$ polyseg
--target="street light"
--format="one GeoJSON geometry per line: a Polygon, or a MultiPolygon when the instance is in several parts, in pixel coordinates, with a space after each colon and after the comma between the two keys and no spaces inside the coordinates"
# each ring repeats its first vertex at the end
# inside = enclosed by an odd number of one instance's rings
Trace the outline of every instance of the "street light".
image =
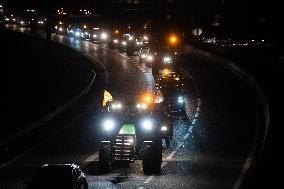
{"type": "Polygon", "coordinates": [[[172,34],[168,37],[168,41],[169,45],[174,45],[174,46],[178,44],[179,43],[179,39],[177,35],[173,34],[172,34]]]}

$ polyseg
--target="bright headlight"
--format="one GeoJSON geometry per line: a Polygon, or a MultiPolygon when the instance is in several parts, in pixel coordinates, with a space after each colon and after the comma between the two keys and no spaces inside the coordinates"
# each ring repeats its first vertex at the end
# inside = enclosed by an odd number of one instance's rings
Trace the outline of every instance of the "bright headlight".
{"type": "Polygon", "coordinates": [[[147,107],[147,105],[142,103],[141,104],[137,104],[136,107],[139,109],[143,109],[144,111],[147,107]]]}
{"type": "Polygon", "coordinates": [[[114,43],[118,43],[118,40],[116,39],[113,40],[114,43]]]}
{"type": "Polygon", "coordinates": [[[125,46],[128,44],[124,41],[122,41],[122,45],[125,46]]]}
{"type": "Polygon", "coordinates": [[[179,96],[178,99],[178,103],[183,103],[184,101],[183,97],[181,96],[179,96]]]}
{"type": "Polygon", "coordinates": [[[161,129],[161,131],[167,131],[167,129],[168,131],[167,126],[162,126],[161,129]]]}
{"type": "Polygon", "coordinates": [[[149,55],[148,54],[147,59],[148,61],[152,61],[153,60],[153,56],[149,55]]]}
{"type": "Polygon", "coordinates": [[[146,130],[151,130],[153,128],[153,124],[152,120],[148,119],[146,119],[142,121],[142,127],[146,130]]]}
{"type": "Polygon", "coordinates": [[[147,56],[144,54],[141,55],[142,58],[146,58],[147,56]]]}
{"type": "Polygon", "coordinates": [[[78,31],[76,31],[75,34],[77,37],[80,36],[80,32],[78,31]]]}
{"type": "Polygon", "coordinates": [[[114,121],[110,119],[108,119],[103,122],[103,126],[104,130],[109,131],[113,130],[115,125],[114,121]]]}
{"type": "Polygon", "coordinates": [[[106,38],[107,40],[107,36],[108,37],[106,33],[102,33],[101,35],[101,39],[105,40],[106,38]]]}
{"type": "Polygon", "coordinates": [[[63,27],[62,29],[60,26],[59,31],[63,31],[63,27]]]}
{"type": "Polygon", "coordinates": [[[167,63],[171,62],[171,58],[169,57],[164,57],[163,60],[166,64],[167,63]]]}
{"type": "Polygon", "coordinates": [[[122,108],[122,104],[120,103],[115,103],[111,105],[111,107],[113,110],[117,110],[122,108]]]}
{"type": "Polygon", "coordinates": [[[86,32],[83,34],[87,35],[90,33],[86,32]]]}

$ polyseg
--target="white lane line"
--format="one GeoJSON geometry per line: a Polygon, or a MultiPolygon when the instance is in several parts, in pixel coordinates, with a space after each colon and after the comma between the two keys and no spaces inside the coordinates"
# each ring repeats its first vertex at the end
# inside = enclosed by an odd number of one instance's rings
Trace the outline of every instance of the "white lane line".
{"type": "Polygon", "coordinates": [[[162,169],[165,165],[166,167],[167,162],[163,162],[161,166],[162,169]]]}
{"type": "Polygon", "coordinates": [[[185,140],[189,137],[189,133],[188,133],[182,138],[185,140]]]}
{"type": "Polygon", "coordinates": [[[154,177],[155,176],[150,176],[144,183],[146,184],[150,182],[154,177]]]}
{"type": "Polygon", "coordinates": [[[144,187],[138,187],[138,189],[144,189],[144,187]]]}
{"type": "Polygon", "coordinates": [[[96,153],[95,151],[95,153],[91,155],[82,162],[87,163],[98,160],[99,154],[98,150],[96,153]]]}
{"type": "Polygon", "coordinates": [[[165,158],[169,160],[170,159],[175,155],[176,151],[174,151],[167,157],[165,158]]]}
{"type": "Polygon", "coordinates": [[[174,151],[178,151],[181,146],[184,145],[184,142],[179,143],[178,145],[174,150],[174,151]]]}

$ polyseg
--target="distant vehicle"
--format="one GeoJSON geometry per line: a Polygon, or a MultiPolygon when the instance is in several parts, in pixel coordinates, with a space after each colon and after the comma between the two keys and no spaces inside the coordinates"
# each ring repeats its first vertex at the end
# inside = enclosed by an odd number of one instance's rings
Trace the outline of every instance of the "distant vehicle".
{"type": "Polygon", "coordinates": [[[107,32],[104,30],[98,27],[93,27],[91,33],[91,35],[92,41],[97,42],[109,42],[111,40],[109,35],[108,32],[107,32]]]}
{"type": "Polygon", "coordinates": [[[141,63],[145,62],[147,66],[151,67],[154,61],[156,54],[152,49],[148,47],[145,47],[140,49],[138,54],[139,58],[139,62],[141,63]]]}
{"type": "Polygon", "coordinates": [[[78,189],[88,189],[88,185],[84,174],[80,169],[78,165],[72,164],[44,164],[39,168],[35,174],[31,179],[31,180],[26,182],[27,186],[27,188],[26,189],[78,189]]]}
{"type": "Polygon", "coordinates": [[[91,40],[92,38],[92,32],[93,32],[91,27],[90,27],[86,24],[85,24],[80,27],[81,33],[81,38],[85,40],[91,40]]]}
{"type": "Polygon", "coordinates": [[[60,21],[59,21],[57,25],[55,25],[54,29],[56,34],[59,35],[63,35],[67,33],[67,28],[66,24],[60,21]]]}
{"type": "Polygon", "coordinates": [[[165,74],[168,74],[173,72],[179,74],[180,72],[180,67],[179,62],[177,58],[178,53],[168,48],[162,48],[155,51],[155,56],[153,61],[152,62],[152,73],[154,77],[156,80],[165,74]]]}
{"type": "Polygon", "coordinates": [[[162,93],[163,98],[165,103],[168,104],[170,111],[175,115],[179,115],[183,113],[185,113],[185,107],[184,88],[183,90],[184,85],[184,81],[183,77],[179,74],[173,73],[168,73],[170,74],[165,74],[160,78],[159,78],[157,83],[156,84],[156,85],[158,92],[162,93]]]}
{"type": "Polygon", "coordinates": [[[78,38],[76,39],[81,39],[82,35],[82,31],[78,25],[69,25],[67,28],[67,35],[71,37],[78,38]]]}
{"type": "Polygon", "coordinates": [[[129,34],[124,34],[121,39],[119,45],[119,50],[127,53],[128,56],[134,55],[135,47],[136,43],[135,42],[134,36],[129,34]]]}

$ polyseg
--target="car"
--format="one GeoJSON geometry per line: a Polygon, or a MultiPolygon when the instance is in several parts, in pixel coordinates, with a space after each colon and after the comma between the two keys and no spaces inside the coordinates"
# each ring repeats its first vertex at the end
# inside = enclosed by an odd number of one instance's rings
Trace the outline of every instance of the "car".
{"type": "Polygon", "coordinates": [[[67,29],[66,24],[65,24],[61,21],[60,20],[56,26],[55,24],[54,30],[57,35],[63,35],[67,33],[67,29]]]}
{"type": "Polygon", "coordinates": [[[160,79],[159,77],[157,84],[156,82],[157,91],[162,94],[163,97],[165,102],[169,106],[170,110],[173,114],[174,115],[180,115],[185,113],[185,98],[183,86],[184,86],[184,80],[181,74],[171,73],[163,75],[160,79]]]}
{"type": "Polygon", "coordinates": [[[155,80],[157,81],[157,79],[161,78],[163,75],[168,74],[173,72],[179,74],[180,72],[180,63],[178,59],[178,52],[174,51],[171,49],[164,47],[166,48],[162,48],[155,50],[155,56],[153,61],[152,59],[152,74],[155,80]]]}
{"type": "Polygon", "coordinates": [[[69,37],[73,37],[77,39],[81,39],[82,35],[82,31],[78,25],[69,25],[67,28],[67,34],[69,37]]]}
{"type": "Polygon", "coordinates": [[[74,164],[44,164],[39,168],[30,180],[25,182],[27,185],[26,189],[51,189],[49,188],[58,189],[88,189],[88,184],[86,180],[86,177],[78,165],[74,164]]]}
{"type": "Polygon", "coordinates": [[[91,28],[86,24],[85,24],[80,27],[81,33],[81,38],[85,40],[91,40],[92,38],[92,31],[93,33],[92,29],[93,28],[91,28]]]}
{"type": "Polygon", "coordinates": [[[91,33],[91,37],[93,42],[100,42],[104,43],[105,42],[107,43],[111,41],[110,38],[109,33],[103,29],[98,27],[93,27],[91,33]]]}
{"type": "Polygon", "coordinates": [[[159,102],[147,93],[144,97],[136,101],[128,100],[130,101],[109,101],[105,107],[105,113],[100,123],[101,131],[103,138],[100,145],[99,158],[100,167],[102,172],[107,172],[111,171],[114,165],[119,162],[123,162],[128,165],[136,160],[142,160],[142,165],[144,174],[153,174],[161,172],[162,152],[162,140],[165,139],[168,148],[173,134],[173,121],[172,119],[166,110],[167,107],[153,102],[159,102]]]}
{"type": "Polygon", "coordinates": [[[128,56],[134,55],[134,53],[136,46],[136,40],[135,40],[133,35],[127,33],[122,36],[120,41],[119,42],[119,50],[123,52],[126,52],[128,56]]]}
{"type": "Polygon", "coordinates": [[[139,58],[139,63],[146,63],[147,66],[152,67],[152,65],[154,62],[156,54],[156,52],[155,52],[149,47],[145,47],[140,49],[138,54],[139,58]]]}

